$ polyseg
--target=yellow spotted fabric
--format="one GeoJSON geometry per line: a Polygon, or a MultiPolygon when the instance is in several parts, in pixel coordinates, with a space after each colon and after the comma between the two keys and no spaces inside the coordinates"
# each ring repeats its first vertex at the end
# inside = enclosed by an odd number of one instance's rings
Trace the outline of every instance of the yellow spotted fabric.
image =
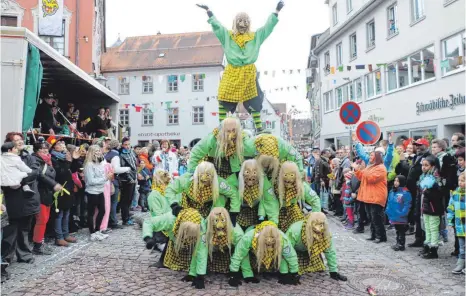
{"type": "Polygon", "coordinates": [[[212,243],[214,247],[216,247],[222,252],[224,252],[225,249],[228,250],[228,240],[226,235],[222,237],[217,237],[219,236],[214,235],[212,239],[212,243]]]}
{"type": "Polygon", "coordinates": [[[321,254],[330,247],[330,239],[324,238],[318,241],[314,239],[313,244],[310,248],[307,244],[306,230],[307,220],[305,220],[302,227],[301,234],[301,238],[304,245],[308,250],[308,252],[298,252],[299,274],[302,274],[308,272],[312,272],[323,271],[326,269],[324,263],[322,259],[321,254]],[[311,254],[311,257],[309,257],[309,250],[311,254]]]}
{"type": "Polygon", "coordinates": [[[258,201],[260,199],[260,195],[259,184],[256,185],[251,187],[249,187],[245,186],[244,190],[243,199],[248,205],[251,209],[255,204],[257,200],[258,201]]]}
{"type": "Polygon", "coordinates": [[[246,42],[254,40],[255,34],[254,32],[250,32],[243,34],[239,33],[235,34],[231,31],[229,31],[230,35],[232,39],[240,48],[244,48],[246,42]]]}
{"type": "Polygon", "coordinates": [[[224,273],[228,273],[229,271],[230,259],[231,255],[228,251],[228,249],[224,249],[226,250],[221,252],[217,251],[212,252],[212,260],[209,255],[208,262],[208,270],[211,272],[224,273]]]}
{"type": "Polygon", "coordinates": [[[279,216],[279,229],[284,232],[286,232],[291,225],[296,222],[304,219],[304,215],[300,208],[298,204],[294,204],[288,207],[283,207],[280,209],[279,216]]]}
{"type": "MultiPolygon", "coordinates": [[[[257,245],[258,237],[263,228],[267,226],[272,226],[277,227],[277,226],[274,222],[270,221],[265,221],[255,227],[254,233],[254,237],[252,241],[252,248],[255,254],[257,251],[257,245]]],[[[268,271],[269,270],[271,265],[273,262],[273,254],[271,254],[267,253],[264,257],[261,262],[265,267],[268,271]]]]}
{"type": "Polygon", "coordinates": [[[200,214],[196,209],[191,208],[188,208],[181,210],[177,217],[177,218],[173,227],[173,234],[176,238],[180,225],[184,222],[192,222],[197,224],[201,224],[202,218],[200,214]]]}
{"type": "Polygon", "coordinates": [[[153,182],[152,186],[152,190],[154,190],[158,191],[161,195],[165,195],[165,190],[167,186],[163,184],[157,185],[156,182],[153,182]]]}
{"type": "Polygon", "coordinates": [[[241,207],[240,212],[237,218],[237,223],[244,228],[244,229],[256,224],[258,221],[258,212],[259,204],[258,204],[253,207],[241,207]]]}
{"type": "Polygon", "coordinates": [[[262,155],[272,156],[278,159],[279,155],[278,140],[275,136],[268,134],[263,134],[255,138],[255,145],[258,152],[262,155]]]}
{"type": "Polygon", "coordinates": [[[164,260],[164,265],[168,268],[172,270],[179,271],[189,271],[190,263],[194,252],[194,248],[184,248],[180,249],[178,253],[176,251],[173,240],[169,240],[167,249],[164,260]]]}
{"type": "Polygon", "coordinates": [[[254,64],[252,64],[236,67],[228,64],[225,69],[222,79],[220,82],[218,94],[218,100],[222,101],[235,103],[247,101],[258,96],[258,92],[256,84],[256,75],[257,70],[254,64]]]}
{"type": "Polygon", "coordinates": [[[291,203],[292,199],[296,198],[298,193],[298,190],[295,185],[294,187],[288,189],[287,187],[285,190],[285,204],[287,207],[291,206],[291,203]]]}

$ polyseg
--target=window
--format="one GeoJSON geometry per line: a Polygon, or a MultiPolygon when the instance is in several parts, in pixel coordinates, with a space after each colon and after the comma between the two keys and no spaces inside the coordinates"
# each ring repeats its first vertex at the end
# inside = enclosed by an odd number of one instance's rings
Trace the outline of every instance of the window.
{"type": "Polygon", "coordinates": [[[1,18],[1,26],[4,26],[17,27],[18,21],[16,16],[6,16],[2,15],[1,18]]]}
{"type": "Polygon", "coordinates": [[[144,108],[142,111],[142,116],[143,120],[142,125],[145,126],[149,126],[153,125],[153,121],[154,117],[153,112],[148,108],[144,108]]]}
{"type": "Polygon", "coordinates": [[[375,46],[375,24],[374,19],[366,24],[367,43],[367,48],[369,49],[375,46]]]}
{"type": "Polygon", "coordinates": [[[410,84],[415,83],[422,80],[422,67],[423,61],[421,57],[421,52],[417,52],[409,57],[411,76],[410,84]]]}
{"type": "Polygon", "coordinates": [[[329,112],[334,110],[334,103],[332,93],[332,91],[328,92],[323,95],[324,97],[324,112],[329,112]]]}
{"type": "Polygon", "coordinates": [[[204,79],[205,75],[203,74],[193,74],[193,91],[203,91],[204,89],[204,79]]]}
{"type": "Polygon", "coordinates": [[[400,60],[397,62],[398,70],[398,77],[399,87],[401,88],[406,86],[409,85],[409,78],[408,73],[409,71],[408,62],[407,58],[400,60]]]}
{"type": "Polygon", "coordinates": [[[356,102],[362,102],[363,92],[362,86],[362,82],[360,78],[359,78],[354,81],[354,85],[356,94],[355,93],[356,98],[356,102]]]}
{"type": "Polygon", "coordinates": [[[129,124],[129,109],[123,109],[119,110],[119,123],[120,123],[124,126],[128,126],[129,124]]]}
{"type": "Polygon", "coordinates": [[[167,124],[170,125],[178,125],[179,123],[179,109],[177,108],[171,108],[169,109],[168,110],[168,120],[167,124]]]}
{"type": "Polygon", "coordinates": [[[381,71],[379,70],[374,72],[375,79],[375,87],[376,95],[378,95],[382,94],[382,86],[381,75],[381,71]]]}
{"type": "Polygon", "coordinates": [[[411,4],[411,22],[413,23],[421,19],[424,15],[424,0],[410,0],[411,4]]]}
{"type": "Polygon", "coordinates": [[[330,53],[328,50],[324,55],[324,71],[327,76],[330,72],[330,53]]]}
{"type": "Polygon", "coordinates": [[[343,104],[344,103],[348,101],[348,85],[345,85],[336,89],[336,96],[337,104],[336,109],[340,108],[343,104]]]}
{"type": "Polygon", "coordinates": [[[414,141],[421,138],[425,138],[429,140],[429,142],[436,138],[437,137],[436,128],[423,128],[425,129],[416,130],[412,130],[410,131],[411,139],[412,137],[414,141]]]}
{"type": "Polygon", "coordinates": [[[178,90],[178,76],[176,75],[169,75],[168,78],[167,92],[177,92],[178,90]]]}
{"type": "Polygon", "coordinates": [[[148,94],[153,93],[153,81],[152,76],[142,76],[142,83],[143,91],[142,89],[143,94],[148,94]]]}
{"type": "Polygon", "coordinates": [[[129,95],[129,90],[130,86],[129,81],[129,77],[120,77],[119,80],[119,94],[122,95],[129,95]]]}
{"type": "Polygon", "coordinates": [[[354,34],[350,35],[350,60],[353,60],[357,58],[357,42],[356,33],[352,33],[354,34]]]}
{"type": "MultiPolygon", "coordinates": [[[[421,51],[421,58],[423,62],[423,66],[421,66],[422,70],[423,77],[423,81],[425,79],[435,78],[435,69],[434,65],[435,53],[434,45],[433,45],[426,48],[421,51]]],[[[464,47],[464,40],[463,42],[463,49],[464,47]]]]}
{"type": "Polygon", "coordinates": [[[388,64],[387,67],[386,74],[387,72],[387,90],[390,91],[398,88],[397,79],[397,69],[395,64],[388,64]]]}
{"type": "Polygon", "coordinates": [[[192,120],[193,124],[204,124],[204,107],[193,107],[193,115],[192,120]]]}
{"type": "Polygon", "coordinates": [[[333,23],[334,27],[338,22],[338,17],[337,4],[334,4],[332,8],[333,23]]]}
{"type": "Polygon", "coordinates": [[[349,13],[353,10],[352,1],[353,0],[346,0],[347,13],[349,13]]]}
{"type": "Polygon", "coordinates": [[[340,43],[336,45],[336,56],[337,66],[342,66],[343,62],[342,64],[342,43],[340,43]]]}
{"type": "Polygon", "coordinates": [[[39,37],[49,45],[59,52],[61,55],[65,55],[65,20],[63,20],[62,23],[62,36],[48,36],[40,35],[39,37]]]}
{"type": "Polygon", "coordinates": [[[354,84],[352,83],[351,82],[348,86],[348,97],[349,101],[355,101],[355,99],[354,84]]]}
{"type": "Polygon", "coordinates": [[[375,96],[374,87],[374,81],[372,73],[365,75],[366,92],[367,98],[368,99],[372,98],[375,96]]]}
{"type": "Polygon", "coordinates": [[[388,19],[388,37],[390,37],[398,33],[397,11],[397,4],[395,3],[387,9],[388,19]]]}
{"type": "Polygon", "coordinates": [[[373,98],[382,94],[381,70],[375,70],[365,76],[365,80],[367,96],[367,100],[373,98]]]}
{"type": "Polygon", "coordinates": [[[442,73],[444,75],[450,72],[464,67],[465,63],[465,53],[466,51],[465,34],[466,33],[462,32],[442,41],[442,59],[441,63],[442,73]]]}

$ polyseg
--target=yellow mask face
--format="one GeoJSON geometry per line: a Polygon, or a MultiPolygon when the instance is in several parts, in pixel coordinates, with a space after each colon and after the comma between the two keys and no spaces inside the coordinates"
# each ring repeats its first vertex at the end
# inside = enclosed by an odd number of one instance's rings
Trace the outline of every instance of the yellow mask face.
{"type": "Polygon", "coordinates": [[[274,252],[275,248],[275,241],[273,237],[274,236],[267,236],[265,240],[265,244],[266,246],[267,252],[274,252]]]}
{"type": "Polygon", "coordinates": [[[236,144],[236,140],[237,136],[236,129],[234,128],[230,129],[227,130],[227,134],[228,144],[230,145],[234,145],[236,144]]]}
{"type": "Polygon", "coordinates": [[[288,188],[293,187],[295,185],[296,177],[296,173],[294,172],[287,172],[283,175],[284,183],[285,187],[288,188]]]}
{"type": "Polygon", "coordinates": [[[226,236],[227,230],[227,221],[223,214],[220,213],[215,216],[214,221],[215,235],[218,237],[222,237],[226,236]]]}
{"type": "Polygon", "coordinates": [[[241,34],[243,34],[249,31],[250,23],[249,17],[248,17],[245,15],[241,15],[236,18],[236,23],[237,31],[241,34]]]}
{"type": "Polygon", "coordinates": [[[325,223],[326,222],[317,220],[312,222],[312,227],[314,234],[319,235],[317,236],[322,236],[324,233],[325,227],[325,223]]]}
{"type": "Polygon", "coordinates": [[[205,185],[210,185],[212,181],[213,176],[212,175],[210,172],[204,172],[200,174],[200,178],[199,178],[201,183],[205,185]]]}
{"type": "Polygon", "coordinates": [[[248,186],[253,186],[259,184],[259,181],[257,168],[246,168],[243,175],[245,184],[248,186]]]}

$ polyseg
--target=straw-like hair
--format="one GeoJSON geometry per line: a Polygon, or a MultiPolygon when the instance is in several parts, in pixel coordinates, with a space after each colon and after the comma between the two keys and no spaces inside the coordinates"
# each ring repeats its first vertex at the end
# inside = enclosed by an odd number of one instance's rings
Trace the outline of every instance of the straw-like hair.
{"type": "Polygon", "coordinates": [[[308,214],[305,231],[306,235],[306,241],[308,248],[309,256],[311,256],[312,244],[313,246],[314,238],[314,233],[313,229],[312,224],[315,221],[323,221],[324,223],[324,238],[330,239],[331,236],[329,230],[328,222],[326,216],[321,212],[312,212],[308,214]]]}
{"type": "Polygon", "coordinates": [[[284,204],[285,200],[285,186],[284,177],[286,173],[294,173],[295,175],[295,185],[297,188],[297,195],[298,201],[299,201],[304,199],[304,195],[303,186],[301,175],[297,166],[295,162],[287,161],[282,164],[280,171],[279,180],[279,194],[280,206],[281,208],[284,204]]]}
{"type": "Polygon", "coordinates": [[[239,176],[239,191],[241,202],[243,199],[245,187],[244,172],[248,169],[255,169],[257,173],[257,175],[259,182],[259,195],[261,199],[263,194],[264,176],[263,169],[255,159],[250,159],[243,162],[239,176]]]}
{"type": "Polygon", "coordinates": [[[175,244],[175,250],[178,254],[179,252],[183,246],[186,240],[190,241],[190,245],[187,247],[191,249],[191,250],[195,250],[200,237],[200,224],[194,223],[195,222],[185,221],[187,222],[182,222],[179,227],[176,237],[175,244]]]}
{"type": "Polygon", "coordinates": [[[277,180],[280,169],[280,163],[278,159],[272,156],[264,155],[263,156],[262,154],[257,157],[257,161],[259,165],[264,171],[265,174],[265,167],[271,168],[272,172],[271,180],[270,180],[273,186],[274,186],[277,180]]]}
{"type": "Polygon", "coordinates": [[[211,211],[207,219],[207,223],[206,240],[208,244],[208,249],[209,255],[212,261],[213,244],[214,232],[215,220],[218,215],[222,215],[226,221],[226,232],[229,252],[231,253],[231,249],[233,238],[233,226],[228,212],[225,208],[221,207],[214,207],[211,211]]]}
{"type": "Polygon", "coordinates": [[[193,176],[194,180],[194,185],[193,192],[194,196],[197,196],[199,189],[200,178],[202,174],[207,172],[211,174],[212,177],[211,188],[213,204],[215,204],[217,199],[219,195],[219,189],[218,178],[214,165],[211,163],[206,161],[202,161],[197,167],[195,171],[193,176]]]}
{"type": "Polygon", "coordinates": [[[236,139],[235,146],[236,150],[236,154],[241,164],[244,160],[243,153],[244,148],[243,145],[242,131],[240,122],[238,118],[228,117],[223,120],[221,124],[217,138],[217,144],[215,154],[216,163],[220,168],[221,162],[221,158],[225,156],[227,152],[228,148],[228,129],[234,128],[237,134],[236,139]]]}
{"type": "Polygon", "coordinates": [[[237,28],[237,20],[241,18],[246,18],[247,22],[248,20],[249,25],[248,29],[246,33],[249,33],[251,29],[251,20],[248,14],[244,12],[239,12],[235,17],[233,21],[232,30],[233,34],[235,35],[239,33],[238,29],[237,28]]]}
{"type": "Polygon", "coordinates": [[[278,269],[280,265],[281,261],[281,255],[282,251],[281,238],[278,228],[270,225],[265,227],[261,230],[257,239],[257,243],[256,256],[257,260],[258,272],[260,272],[260,268],[262,264],[263,257],[267,255],[266,244],[266,238],[271,237],[275,240],[273,259],[274,264],[276,269],[278,269]]]}

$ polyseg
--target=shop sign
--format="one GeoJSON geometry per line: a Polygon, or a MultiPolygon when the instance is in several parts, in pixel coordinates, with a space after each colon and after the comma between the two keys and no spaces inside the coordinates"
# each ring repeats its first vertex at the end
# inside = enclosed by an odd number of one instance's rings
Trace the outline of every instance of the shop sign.
{"type": "Polygon", "coordinates": [[[426,103],[418,102],[416,103],[416,107],[417,109],[416,114],[419,115],[423,112],[438,110],[442,109],[449,108],[453,110],[457,106],[466,104],[465,103],[465,95],[460,94],[454,95],[455,94],[450,94],[448,98],[446,99],[442,97],[435,100],[430,100],[430,102],[426,103]]]}
{"type": "Polygon", "coordinates": [[[139,132],[138,137],[154,137],[158,138],[169,137],[180,137],[180,132],[162,132],[160,133],[152,132],[150,133],[140,133],[139,132]]]}

